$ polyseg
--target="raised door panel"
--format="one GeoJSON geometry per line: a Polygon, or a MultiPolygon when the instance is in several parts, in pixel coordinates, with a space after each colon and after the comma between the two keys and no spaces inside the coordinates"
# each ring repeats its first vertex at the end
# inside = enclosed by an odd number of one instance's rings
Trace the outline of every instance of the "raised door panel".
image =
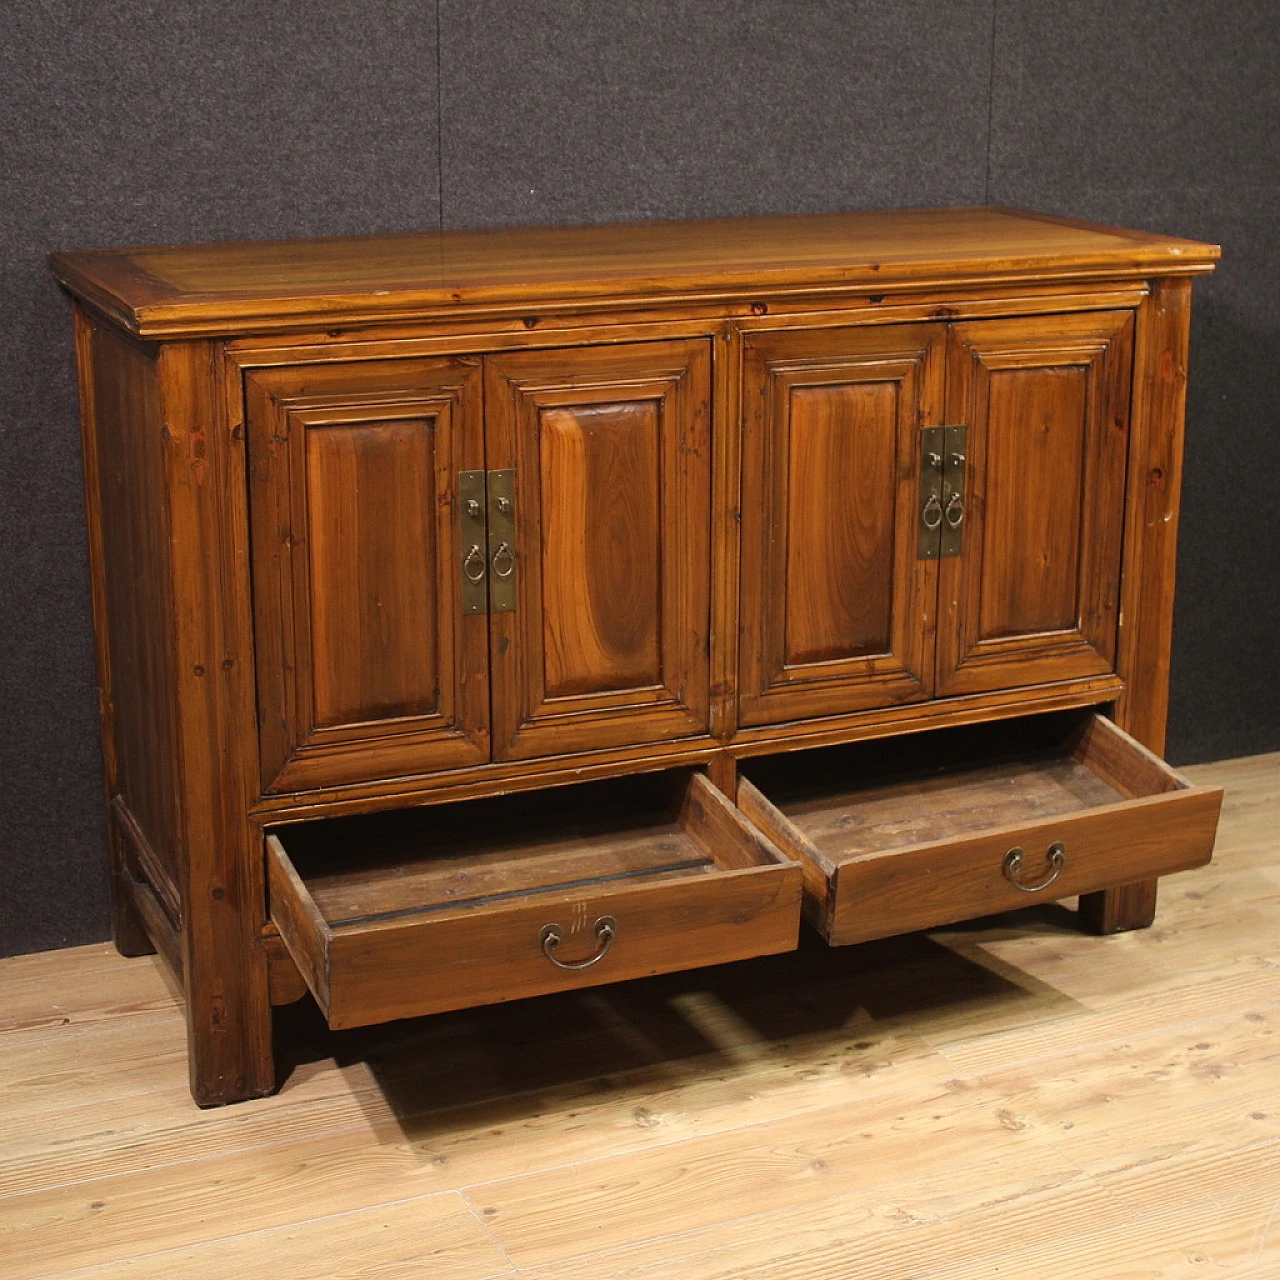
{"type": "Polygon", "coordinates": [[[921,428],[942,422],[945,328],[940,325],[902,325],[750,334],[745,348],[743,441],[740,720],[748,725],[834,714],[925,699],[930,695],[931,637],[937,563],[918,557],[921,428]]]}
{"type": "Polygon", "coordinates": [[[960,694],[1109,673],[1114,670],[1124,512],[1133,335],[1132,312],[1107,312],[954,325],[949,340],[948,420],[968,425],[961,553],[940,563],[937,692],[960,694]]]}
{"type": "Polygon", "coordinates": [[[514,567],[496,550],[490,562],[491,589],[505,572],[516,575],[514,609],[491,614],[494,756],[508,759],[650,742],[705,732],[708,726],[708,659],[710,528],[710,344],[704,339],[490,356],[486,361],[489,467],[514,472],[514,567]]]}
{"type": "Polygon", "coordinates": [[[484,468],[480,362],[447,359],[372,361],[250,370],[245,381],[251,444],[251,501],[263,785],[271,790],[293,790],[465,765],[488,760],[487,637],[484,616],[463,616],[459,600],[460,546],[454,493],[459,471],[484,468]]]}

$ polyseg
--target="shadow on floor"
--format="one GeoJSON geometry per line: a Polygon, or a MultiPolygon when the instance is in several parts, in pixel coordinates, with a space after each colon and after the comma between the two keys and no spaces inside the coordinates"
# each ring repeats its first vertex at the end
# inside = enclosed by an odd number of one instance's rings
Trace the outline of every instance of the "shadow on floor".
{"type": "MultiPolygon", "coordinates": [[[[921,933],[840,948],[831,948],[806,926],[793,953],[346,1031],[330,1031],[310,998],[276,1011],[277,1058],[283,1081],[303,1065],[332,1058],[341,1066],[366,1063],[408,1141],[419,1142],[458,1123],[445,1113],[465,1108],[467,1128],[500,1127],[529,1117],[552,1092],[561,1106],[574,1097],[598,1101],[606,1094],[671,1089],[697,1076],[731,1073],[749,1059],[790,1054],[800,1045],[807,1062],[842,1052],[873,1053],[886,1036],[919,1023],[963,1016],[966,1009],[1015,1010],[1019,1022],[1057,1015],[1071,1002],[1055,989],[1008,965],[980,963],[970,946],[952,947],[921,933]]],[[[1055,903],[949,929],[957,943],[972,933],[1076,933],[1076,914],[1055,903]]]]}

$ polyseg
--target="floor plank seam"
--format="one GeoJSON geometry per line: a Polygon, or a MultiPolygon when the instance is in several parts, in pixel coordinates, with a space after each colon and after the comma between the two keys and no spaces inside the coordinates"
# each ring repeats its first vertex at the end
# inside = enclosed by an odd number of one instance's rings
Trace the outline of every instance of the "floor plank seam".
{"type": "Polygon", "coordinates": [[[475,1205],[466,1190],[459,1188],[456,1192],[493,1245],[507,1262],[510,1268],[510,1274],[515,1274],[520,1270],[506,1249],[494,1234],[480,1209],[475,1205]]]}

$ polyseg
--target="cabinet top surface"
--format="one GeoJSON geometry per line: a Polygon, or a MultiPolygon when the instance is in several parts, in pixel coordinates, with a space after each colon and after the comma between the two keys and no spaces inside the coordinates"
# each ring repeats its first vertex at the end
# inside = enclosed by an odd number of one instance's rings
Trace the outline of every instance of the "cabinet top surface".
{"type": "Polygon", "coordinates": [[[1181,274],[1211,270],[1220,252],[1214,245],[1009,209],[951,208],[403,233],[369,236],[69,252],[50,255],[51,268],[64,285],[135,332],[154,337],[249,332],[331,322],[353,323],[554,305],[741,299],[800,290],[918,289],[964,283],[1181,274]]]}

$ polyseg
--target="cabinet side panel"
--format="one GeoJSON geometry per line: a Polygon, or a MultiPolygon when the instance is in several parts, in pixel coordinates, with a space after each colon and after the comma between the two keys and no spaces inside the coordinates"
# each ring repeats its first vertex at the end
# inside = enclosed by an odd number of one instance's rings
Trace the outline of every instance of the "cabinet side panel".
{"type": "MultiPolygon", "coordinates": [[[[131,815],[128,846],[172,917],[180,918],[180,819],[176,770],[176,708],[172,694],[174,657],[169,525],[163,470],[163,429],[155,347],[132,339],[86,312],[80,314],[82,375],[85,394],[86,462],[96,600],[95,615],[108,794],[131,815]]],[[[123,830],[112,829],[112,841],[124,839],[123,830]]]]}

